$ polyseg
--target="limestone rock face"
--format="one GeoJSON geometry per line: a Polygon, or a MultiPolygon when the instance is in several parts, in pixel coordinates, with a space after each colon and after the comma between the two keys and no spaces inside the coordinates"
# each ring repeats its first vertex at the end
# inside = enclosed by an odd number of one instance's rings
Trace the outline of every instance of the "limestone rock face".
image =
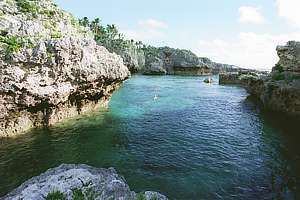
{"type": "Polygon", "coordinates": [[[285,113],[291,115],[300,116],[300,78],[299,74],[300,54],[300,42],[293,42],[288,42],[286,46],[278,46],[277,50],[280,60],[272,70],[271,75],[265,79],[260,79],[248,81],[247,88],[250,94],[258,98],[261,102],[265,108],[276,111],[285,113]]]}
{"type": "Polygon", "coordinates": [[[219,74],[229,72],[237,72],[241,70],[243,70],[242,69],[234,65],[219,63],[214,62],[208,58],[204,57],[200,57],[199,60],[210,68],[213,74],[219,74]]]}
{"type": "Polygon", "coordinates": [[[300,81],[298,80],[287,83],[284,81],[275,81],[267,80],[269,81],[259,80],[250,80],[247,86],[249,93],[258,98],[266,109],[284,113],[290,115],[296,116],[300,116],[300,81]]]}
{"type": "Polygon", "coordinates": [[[203,63],[195,54],[187,50],[175,49],[167,47],[156,48],[154,47],[148,47],[145,51],[145,65],[144,74],[159,74],[182,75],[204,75],[212,73],[208,66],[203,63]]]}
{"type": "Polygon", "coordinates": [[[115,54],[110,53],[103,47],[96,44],[91,33],[79,26],[76,20],[69,14],[59,9],[51,0],[31,1],[21,1],[1,0],[0,5],[0,108],[0,136],[11,136],[33,127],[53,124],[66,118],[71,117],[106,104],[112,93],[130,74],[121,57],[115,54]]]}
{"type": "MultiPolygon", "coordinates": [[[[39,176],[31,178],[13,191],[2,198],[2,200],[15,200],[19,199],[28,200],[44,200],[50,192],[60,192],[64,194],[68,200],[73,200],[72,195],[74,190],[80,190],[85,197],[93,195],[92,199],[99,200],[115,199],[118,200],[137,199],[137,194],[130,190],[123,177],[118,175],[113,168],[105,169],[100,169],[88,166],[89,165],[81,165],[63,164],[60,166],[49,170],[39,176]]],[[[141,195],[147,200],[155,199],[162,200],[168,200],[165,196],[156,192],[148,191],[141,195]]]]}
{"type": "Polygon", "coordinates": [[[300,73],[300,42],[293,41],[289,41],[286,46],[278,46],[277,49],[277,53],[280,59],[280,60],[277,65],[281,66],[283,71],[297,72],[300,73]]]}
{"type": "Polygon", "coordinates": [[[118,49],[114,48],[112,51],[116,53],[121,56],[124,62],[124,63],[132,73],[135,73],[140,71],[144,68],[145,64],[145,57],[144,52],[142,49],[138,49],[138,48],[134,46],[130,46],[122,49],[118,49]]]}
{"type": "Polygon", "coordinates": [[[263,79],[269,75],[270,74],[266,72],[262,72],[254,70],[244,70],[242,71],[232,72],[228,72],[219,74],[219,84],[236,84],[245,86],[248,84],[249,80],[263,79]]]}

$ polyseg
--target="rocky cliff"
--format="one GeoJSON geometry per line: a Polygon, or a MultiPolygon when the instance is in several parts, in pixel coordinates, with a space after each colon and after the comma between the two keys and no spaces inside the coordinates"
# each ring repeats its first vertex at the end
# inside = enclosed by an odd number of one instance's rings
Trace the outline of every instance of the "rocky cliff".
{"type": "Polygon", "coordinates": [[[284,46],[277,46],[277,53],[280,59],[278,63],[274,66],[271,73],[267,74],[264,72],[255,71],[251,70],[244,70],[233,73],[226,73],[220,74],[219,79],[219,84],[238,84],[243,86],[247,89],[251,96],[255,97],[260,101],[262,106],[266,109],[284,113],[290,115],[296,116],[300,116],[300,46],[300,42],[290,41],[284,46]]]}
{"type": "Polygon", "coordinates": [[[0,136],[10,136],[36,126],[47,126],[62,120],[105,105],[113,92],[130,74],[121,57],[115,54],[110,53],[103,47],[97,45],[89,31],[79,26],[73,16],[61,10],[50,0],[31,1],[27,0],[1,0],[0,5],[0,118],[0,136]]]}
{"type": "Polygon", "coordinates": [[[278,46],[277,49],[278,55],[280,59],[274,68],[273,66],[272,72],[269,76],[262,79],[249,79],[247,86],[249,93],[253,96],[259,99],[264,107],[270,110],[281,112],[291,115],[300,116],[300,54],[300,42],[290,41],[284,46],[278,46]]]}
{"type": "Polygon", "coordinates": [[[50,169],[39,176],[32,178],[24,183],[19,187],[4,197],[0,199],[5,200],[13,200],[17,199],[28,200],[61,199],[71,200],[80,199],[107,200],[111,199],[118,200],[141,200],[139,199],[148,200],[168,200],[165,196],[155,192],[149,191],[137,194],[130,190],[123,177],[119,176],[113,168],[107,169],[101,169],[95,168],[85,165],[68,165],[64,164],[56,168],[50,169]]]}
{"type": "Polygon", "coordinates": [[[132,45],[129,45],[129,46],[121,48],[116,47],[112,48],[107,47],[109,48],[108,49],[117,54],[121,56],[125,65],[129,70],[130,72],[135,73],[142,71],[145,65],[145,56],[144,51],[136,46],[132,45]]]}
{"type": "Polygon", "coordinates": [[[167,47],[162,47],[158,48],[150,46],[144,49],[145,55],[145,67],[143,71],[144,74],[159,74],[182,75],[207,75],[211,74],[211,70],[208,65],[203,62],[192,52],[187,50],[175,49],[167,47]]]}
{"type": "Polygon", "coordinates": [[[199,57],[192,52],[188,50],[182,49],[176,49],[168,47],[161,47],[145,46],[142,48],[132,45],[124,47],[123,46],[119,47],[118,46],[110,47],[110,45],[105,45],[109,50],[116,53],[122,57],[124,61],[124,64],[128,67],[131,72],[135,73],[140,72],[147,75],[166,75],[164,74],[173,75],[204,75],[217,74],[227,72],[236,72],[242,69],[237,66],[219,63],[214,62],[207,58],[203,57],[199,57]]]}
{"type": "Polygon", "coordinates": [[[200,61],[207,65],[211,70],[213,74],[218,74],[228,72],[237,72],[243,69],[234,65],[219,63],[214,62],[208,58],[204,57],[199,57],[200,61]]]}

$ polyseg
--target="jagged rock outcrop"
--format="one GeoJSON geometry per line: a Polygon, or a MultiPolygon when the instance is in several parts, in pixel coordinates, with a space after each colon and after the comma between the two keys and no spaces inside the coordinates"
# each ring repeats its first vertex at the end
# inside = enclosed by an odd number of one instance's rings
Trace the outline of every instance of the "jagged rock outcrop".
{"type": "Polygon", "coordinates": [[[300,61],[300,42],[290,41],[284,46],[278,46],[277,49],[278,55],[280,59],[278,63],[274,66],[271,73],[267,74],[264,72],[260,72],[253,70],[244,70],[232,73],[224,73],[220,74],[219,79],[219,84],[238,84],[244,86],[250,94],[251,96],[255,97],[260,101],[262,106],[266,109],[284,113],[296,116],[300,116],[300,75],[299,71],[300,61]]]}
{"type": "Polygon", "coordinates": [[[293,41],[289,41],[286,46],[278,46],[277,49],[277,53],[280,59],[278,63],[274,69],[272,70],[277,70],[278,67],[281,66],[283,71],[285,71],[292,72],[297,74],[300,73],[300,42],[293,41]]]}
{"type": "Polygon", "coordinates": [[[208,58],[204,57],[199,57],[200,61],[207,65],[211,70],[213,74],[219,74],[229,72],[237,72],[241,70],[242,69],[238,67],[234,65],[233,65],[218,63],[214,62],[208,58]]]}
{"type": "Polygon", "coordinates": [[[10,136],[37,126],[47,126],[62,120],[105,105],[113,92],[130,73],[119,55],[110,53],[103,47],[97,45],[90,32],[80,27],[75,19],[69,14],[61,10],[50,0],[33,1],[19,0],[14,1],[8,0],[2,0],[0,4],[0,106],[0,136],[10,136]]]}
{"type": "Polygon", "coordinates": [[[142,71],[145,65],[145,58],[144,51],[140,48],[133,44],[131,44],[127,46],[114,46],[109,44],[109,41],[107,45],[106,43],[105,46],[110,52],[113,52],[121,56],[123,60],[124,64],[128,68],[130,72],[135,73],[142,71]]]}
{"type": "Polygon", "coordinates": [[[300,116],[300,80],[291,81],[291,82],[282,81],[264,80],[260,79],[258,80],[250,80],[247,86],[247,89],[251,95],[256,97],[260,100],[262,104],[266,109],[275,111],[285,113],[289,115],[300,116]]]}
{"type": "Polygon", "coordinates": [[[113,168],[103,169],[96,168],[86,165],[81,165],[63,164],[58,167],[48,170],[39,176],[31,178],[13,191],[2,198],[0,198],[2,200],[13,200],[17,199],[30,200],[44,200],[50,193],[57,192],[64,195],[67,200],[73,200],[74,191],[83,195],[87,200],[89,196],[90,199],[101,200],[115,199],[116,200],[135,200],[139,196],[146,200],[168,200],[165,196],[156,192],[149,191],[137,194],[130,190],[123,177],[117,174],[113,168]]]}
{"type": "Polygon", "coordinates": [[[192,52],[188,50],[180,49],[176,49],[168,47],[161,47],[157,48],[152,46],[147,46],[149,47],[143,48],[145,56],[145,64],[142,70],[143,73],[149,75],[153,74],[156,75],[162,75],[166,74],[173,75],[206,75],[223,73],[228,72],[237,72],[243,69],[233,65],[218,63],[212,61],[208,58],[203,57],[199,57],[192,52]]]}
{"type": "Polygon", "coordinates": [[[263,79],[254,79],[248,81],[247,88],[249,93],[259,99],[264,107],[270,110],[281,112],[291,115],[300,116],[300,78],[299,74],[300,64],[300,42],[290,41],[292,42],[288,42],[286,46],[281,46],[277,47],[278,57],[279,55],[280,60],[272,70],[272,72],[270,76],[263,79]]]}
{"type": "Polygon", "coordinates": [[[228,84],[236,84],[246,86],[248,85],[249,80],[253,80],[262,79],[267,76],[268,76],[269,73],[267,72],[252,70],[244,70],[246,69],[235,72],[230,72],[220,73],[219,76],[219,84],[223,85],[228,84]]]}
{"type": "Polygon", "coordinates": [[[175,49],[167,47],[162,47],[158,48],[152,47],[148,47],[144,50],[145,52],[145,67],[143,71],[144,74],[159,74],[182,75],[206,75],[211,74],[210,68],[205,64],[192,52],[187,50],[175,49]]]}

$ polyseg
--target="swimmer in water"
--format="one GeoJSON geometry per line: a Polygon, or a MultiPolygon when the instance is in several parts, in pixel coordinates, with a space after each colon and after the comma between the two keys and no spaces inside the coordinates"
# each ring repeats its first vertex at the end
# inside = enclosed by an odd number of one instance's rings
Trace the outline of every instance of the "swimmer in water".
{"type": "Polygon", "coordinates": [[[158,98],[158,97],[155,93],[154,100],[157,100],[158,98]]]}

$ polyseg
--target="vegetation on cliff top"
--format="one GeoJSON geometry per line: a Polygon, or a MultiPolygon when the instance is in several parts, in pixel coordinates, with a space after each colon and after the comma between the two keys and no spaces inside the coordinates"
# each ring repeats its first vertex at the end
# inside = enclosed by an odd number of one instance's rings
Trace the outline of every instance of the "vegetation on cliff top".
{"type": "Polygon", "coordinates": [[[144,47],[143,43],[141,41],[137,42],[131,39],[131,40],[126,39],[124,35],[118,31],[116,25],[112,24],[108,24],[106,27],[101,24],[101,22],[100,18],[95,18],[95,19],[91,21],[86,17],[83,18],[78,20],[80,25],[89,29],[93,32],[94,36],[94,38],[97,42],[99,44],[106,47],[109,50],[114,52],[114,51],[118,49],[135,48],[140,49],[144,47]]]}

